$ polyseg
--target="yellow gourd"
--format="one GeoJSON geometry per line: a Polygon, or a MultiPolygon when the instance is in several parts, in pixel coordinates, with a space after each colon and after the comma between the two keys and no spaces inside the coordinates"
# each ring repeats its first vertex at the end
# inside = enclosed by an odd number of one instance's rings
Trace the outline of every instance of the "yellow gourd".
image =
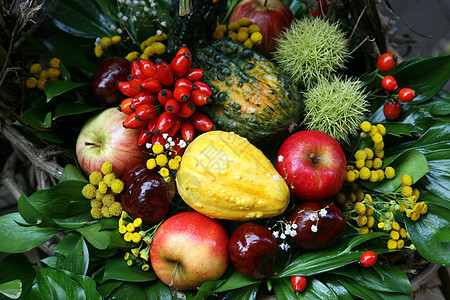
{"type": "Polygon", "coordinates": [[[266,156],[246,139],[232,132],[212,131],[203,134],[193,140],[185,150],[176,177],[177,190],[182,199],[190,206],[197,211],[212,218],[235,220],[250,220],[260,218],[265,218],[280,215],[285,211],[289,202],[290,192],[286,183],[266,156]]]}

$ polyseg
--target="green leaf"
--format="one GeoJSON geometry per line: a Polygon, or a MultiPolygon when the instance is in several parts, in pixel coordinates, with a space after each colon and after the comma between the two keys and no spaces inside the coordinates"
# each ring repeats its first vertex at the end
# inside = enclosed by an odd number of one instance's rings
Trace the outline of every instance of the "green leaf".
{"type": "Polygon", "coordinates": [[[450,201],[450,160],[448,159],[450,156],[450,149],[443,149],[428,153],[427,156],[428,164],[430,171],[420,182],[421,186],[425,188],[429,191],[438,196],[442,198],[450,201]]]}
{"type": "Polygon", "coordinates": [[[0,283],[0,294],[2,294],[6,296],[11,299],[17,299],[21,296],[22,292],[22,282],[20,279],[16,279],[11,281],[3,283],[0,283]]]}
{"type": "Polygon", "coordinates": [[[48,121],[47,115],[51,109],[49,105],[46,101],[45,97],[38,96],[34,98],[34,102],[32,103],[31,107],[25,110],[22,114],[22,120],[31,125],[36,127],[45,128],[51,128],[52,125],[51,118],[48,121]]]}
{"type": "Polygon", "coordinates": [[[327,286],[334,294],[339,300],[353,300],[353,298],[349,293],[345,287],[335,278],[336,276],[329,274],[331,273],[327,273],[325,274],[321,274],[319,278],[322,282],[326,284],[327,286]]]}
{"type": "Polygon", "coordinates": [[[406,65],[401,65],[396,69],[394,69],[393,75],[396,79],[399,85],[411,88],[415,91],[417,95],[413,101],[416,103],[423,102],[429,99],[438,93],[443,88],[450,78],[450,55],[439,55],[437,56],[433,56],[413,61],[406,65]]]}
{"type": "Polygon", "coordinates": [[[40,260],[41,262],[45,264],[49,267],[56,269],[61,269],[62,266],[66,258],[66,257],[60,254],[56,253],[55,255],[51,256],[45,258],[40,260]]]}
{"type": "Polygon", "coordinates": [[[258,284],[262,281],[260,280],[253,280],[248,278],[241,273],[233,269],[233,273],[228,278],[224,276],[220,279],[225,279],[226,281],[213,291],[216,292],[221,292],[240,288],[252,285],[258,284]]]}
{"type": "Polygon", "coordinates": [[[17,207],[18,207],[19,212],[23,218],[28,224],[35,225],[41,227],[51,227],[58,228],[57,224],[51,219],[45,215],[37,211],[33,206],[25,195],[21,194],[19,198],[17,207]]]}
{"type": "Polygon", "coordinates": [[[146,289],[147,294],[148,292],[149,299],[168,300],[173,300],[172,295],[170,290],[168,286],[161,281],[159,280],[155,280],[154,282],[149,285],[146,289]]]}
{"type": "Polygon", "coordinates": [[[252,300],[257,299],[256,296],[258,291],[259,285],[257,284],[253,284],[255,285],[252,285],[233,290],[231,292],[227,293],[225,297],[222,299],[227,300],[252,300]]]}
{"type": "Polygon", "coordinates": [[[441,90],[438,94],[429,101],[425,103],[420,103],[412,102],[409,104],[413,105],[417,105],[420,109],[421,110],[426,112],[434,116],[442,116],[449,115],[450,113],[450,93],[444,90],[441,90]]]}
{"type": "Polygon", "coordinates": [[[422,215],[418,221],[414,222],[407,218],[405,220],[406,229],[414,245],[419,253],[426,259],[434,263],[445,266],[450,266],[450,221],[448,217],[448,212],[450,209],[450,202],[447,200],[443,200],[429,193],[422,193],[420,197],[419,201],[423,200],[428,206],[428,212],[424,215],[422,215]]]}
{"type": "Polygon", "coordinates": [[[70,102],[72,101],[63,101],[59,103],[58,103],[55,109],[55,113],[54,120],[60,117],[79,114],[91,112],[101,110],[105,108],[103,107],[93,106],[85,104],[70,102]]]}
{"type": "Polygon", "coordinates": [[[409,150],[397,155],[386,158],[384,162],[384,166],[389,165],[395,169],[396,176],[392,179],[384,179],[383,181],[374,183],[369,181],[361,181],[362,185],[374,191],[381,193],[391,193],[400,189],[402,185],[401,184],[401,176],[404,174],[409,174],[412,178],[414,183],[423,177],[429,170],[426,157],[420,152],[416,150],[409,150]]]}
{"type": "MultiPolygon", "coordinates": [[[[20,299],[30,299],[30,293],[33,282],[35,275],[32,265],[28,260],[26,256],[22,254],[12,254],[14,255],[9,255],[0,260],[0,283],[4,283],[12,280],[17,279],[21,280],[22,284],[22,291],[20,299]]],[[[1,295],[0,298],[4,298],[1,295]]]]}
{"type": "Polygon", "coordinates": [[[106,299],[148,299],[145,287],[139,284],[125,282],[113,291],[106,299]]]}
{"type": "Polygon", "coordinates": [[[111,279],[127,281],[128,282],[144,282],[151,281],[157,279],[156,275],[152,269],[148,271],[142,271],[139,266],[135,266],[129,267],[126,262],[122,257],[116,257],[106,261],[104,274],[101,283],[111,279]]]}
{"type": "Polygon", "coordinates": [[[48,103],[51,100],[55,97],[69,91],[82,86],[86,85],[86,83],[77,83],[67,80],[51,80],[47,81],[44,87],[44,91],[46,95],[48,103]]]}
{"type": "Polygon", "coordinates": [[[381,292],[375,291],[360,285],[359,282],[355,281],[352,279],[346,277],[336,276],[337,280],[353,295],[359,297],[363,299],[380,300],[389,299],[394,299],[405,300],[412,298],[408,295],[399,293],[381,292]]]}
{"type": "Polygon", "coordinates": [[[301,296],[295,294],[290,282],[290,278],[281,278],[279,279],[273,280],[273,284],[275,295],[277,300],[284,300],[301,299],[305,299],[301,296]]]}
{"type": "MultiPolygon", "coordinates": [[[[278,278],[296,275],[308,276],[325,272],[350,264],[359,260],[361,255],[365,251],[360,249],[354,249],[354,247],[362,242],[366,242],[366,240],[360,239],[352,239],[352,244],[347,247],[341,244],[339,244],[325,250],[308,252],[299,256],[281,271],[272,278],[278,278]]],[[[371,246],[373,251],[380,252],[387,252],[387,247],[381,247],[375,250],[375,246],[371,246]]],[[[370,234],[367,240],[380,237],[380,234],[370,234]]]]}
{"type": "Polygon", "coordinates": [[[388,236],[389,235],[383,232],[373,232],[371,233],[360,235],[358,235],[354,237],[350,240],[346,249],[341,252],[342,253],[346,253],[350,252],[353,248],[363,243],[372,239],[384,236],[388,236]]]}
{"type": "Polygon", "coordinates": [[[107,248],[109,244],[110,241],[111,231],[107,230],[101,230],[101,225],[98,223],[94,224],[92,224],[84,227],[76,229],[78,232],[82,234],[91,245],[98,249],[103,250],[107,248]]]}
{"type": "Polygon", "coordinates": [[[25,224],[26,222],[20,215],[19,213],[11,213],[6,215],[0,216],[0,241],[8,241],[0,243],[0,252],[13,253],[19,253],[26,252],[42,244],[48,240],[59,231],[54,228],[39,227],[37,226],[25,227],[17,224],[25,224]]]}
{"type": "Polygon", "coordinates": [[[34,267],[36,274],[35,282],[32,289],[32,294],[34,299],[68,299],[75,300],[79,299],[81,300],[86,299],[86,295],[84,291],[81,286],[68,275],[64,271],[60,270],[35,266],[34,267]]]}
{"type": "Polygon", "coordinates": [[[113,291],[123,284],[123,282],[121,281],[115,281],[111,280],[107,282],[101,284],[98,288],[100,292],[103,297],[103,299],[107,298],[113,291]]]}
{"type": "Polygon", "coordinates": [[[102,298],[98,290],[97,291],[97,286],[95,280],[87,276],[80,275],[70,274],[71,278],[77,282],[83,289],[86,295],[86,299],[89,300],[101,300],[102,298]]]}
{"type": "Polygon", "coordinates": [[[350,265],[331,271],[332,274],[340,275],[349,277],[360,285],[376,291],[387,292],[398,292],[406,294],[411,294],[413,293],[410,282],[405,273],[394,265],[384,268],[377,264],[376,264],[370,268],[365,268],[358,265],[350,265]]]}
{"type": "Polygon", "coordinates": [[[87,38],[92,38],[108,36],[114,36],[115,32],[111,28],[112,25],[117,26],[113,20],[99,8],[95,1],[89,0],[84,1],[70,0],[66,0],[63,2],[59,3],[51,9],[49,15],[57,27],[66,32],[72,35],[87,38]]]}
{"type": "Polygon", "coordinates": [[[89,263],[89,252],[86,244],[83,238],[84,237],[80,237],[67,257],[62,266],[62,269],[66,270],[74,274],[79,275],[86,275],[88,269],[89,263]]]}
{"type": "Polygon", "coordinates": [[[71,181],[71,180],[83,182],[86,184],[89,182],[87,181],[85,173],[75,166],[71,164],[67,164],[64,168],[63,172],[59,181],[60,183],[64,181],[71,181]]]}
{"type": "Polygon", "coordinates": [[[336,296],[325,284],[313,277],[308,278],[308,284],[306,288],[303,292],[304,298],[307,299],[315,299],[319,300],[324,299],[338,299],[336,296]]]}

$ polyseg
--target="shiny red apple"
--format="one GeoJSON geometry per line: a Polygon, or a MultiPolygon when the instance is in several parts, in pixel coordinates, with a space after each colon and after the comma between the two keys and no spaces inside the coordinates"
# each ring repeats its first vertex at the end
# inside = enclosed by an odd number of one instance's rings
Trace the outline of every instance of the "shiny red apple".
{"type": "Polygon", "coordinates": [[[145,224],[149,224],[156,223],[162,220],[166,215],[168,211],[170,202],[174,199],[176,191],[175,183],[172,177],[170,181],[166,182],[162,176],[158,173],[159,169],[156,168],[149,170],[144,162],[127,171],[123,174],[122,179],[126,189],[120,194],[120,201],[124,210],[134,218],[141,218],[145,224]]]}
{"type": "Polygon", "coordinates": [[[276,167],[278,171],[283,177],[287,177],[287,181],[290,186],[295,197],[305,201],[317,201],[324,200],[334,195],[341,189],[346,177],[346,158],[343,150],[337,141],[332,137],[324,132],[312,130],[303,130],[292,135],[284,141],[278,153],[276,167]]]}
{"type": "Polygon", "coordinates": [[[326,248],[334,244],[343,234],[346,227],[346,223],[341,211],[336,205],[328,201],[323,201],[319,202],[305,202],[300,205],[293,211],[288,220],[292,223],[291,228],[296,231],[296,235],[290,238],[296,245],[304,249],[309,249],[309,250],[326,248]]]}
{"type": "Polygon", "coordinates": [[[275,269],[275,258],[278,253],[279,244],[277,240],[269,229],[261,225],[249,222],[239,226],[232,234],[228,246],[228,250],[232,264],[233,264],[237,271],[245,275],[251,279],[261,279],[266,277],[273,273],[275,269]]]}
{"type": "Polygon", "coordinates": [[[126,80],[131,71],[131,64],[125,59],[121,57],[109,57],[100,62],[95,71],[90,83],[91,83],[91,90],[94,100],[101,105],[106,105],[118,103],[124,96],[117,87],[117,82],[126,80]]]}
{"type": "Polygon", "coordinates": [[[184,290],[194,290],[206,281],[219,279],[225,272],[229,263],[227,247],[228,241],[228,234],[222,225],[217,221],[196,212],[182,212],[171,217],[164,222],[157,230],[151,244],[150,253],[150,258],[153,269],[160,280],[175,289],[184,290]]]}
{"type": "Polygon", "coordinates": [[[138,147],[137,142],[139,138],[140,130],[125,129],[122,124],[128,116],[117,110],[117,108],[108,108],[90,118],[83,126],[78,136],[76,144],[76,155],[81,167],[86,174],[90,174],[94,171],[100,171],[102,164],[106,161],[110,161],[113,165],[113,171],[120,177],[125,171],[138,164],[146,161],[148,157],[148,153],[143,152],[141,148],[138,147]]]}
{"type": "Polygon", "coordinates": [[[252,23],[256,24],[260,27],[263,38],[262,43],[255,49],[266,55],[275,50],[276,45],[276,41],[274,40],[284,29],[289,27],[293,19],[293,15],[289,7],[281,0],[243,0],[236,5],[230,17],[229,22],[238,21],[241,17],[246,17],[250,19],[252,23]]]}

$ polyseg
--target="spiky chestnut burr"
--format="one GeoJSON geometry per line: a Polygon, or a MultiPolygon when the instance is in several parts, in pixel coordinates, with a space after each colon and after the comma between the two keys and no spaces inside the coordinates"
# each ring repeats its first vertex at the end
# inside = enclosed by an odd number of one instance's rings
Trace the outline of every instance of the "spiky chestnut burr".
{"type": "Polygon", "coordinates": [[[330,80],[319,80],[315,87],[307,91],[304,95],[305,114],[304,119],[304,125],[309,129],[322,131],[330,135],[340,142],[349,142],[349,135],[356,135],[365,113],[368,112],[368,104],[364,90],[363,85],[359,82],[347,77],[341,78],[335,76],[330,80]]]}
{"type": "Polygon", "coordinates": [[[304,18],[306,19],[294,21],[288,29],[280,35],[277,41],[278,46],[274,54],[275,59],[283,70],[290,76],[294,83],[299,84],[304,88],[310,89],[317,83],[320,78],[331,78],[336,71],[344,68],[344,65],[348,58],[348,50],[346,45],[347,41],[344,33],[339,27],[338,23],[331,23],[320,18],[304,18]]]}

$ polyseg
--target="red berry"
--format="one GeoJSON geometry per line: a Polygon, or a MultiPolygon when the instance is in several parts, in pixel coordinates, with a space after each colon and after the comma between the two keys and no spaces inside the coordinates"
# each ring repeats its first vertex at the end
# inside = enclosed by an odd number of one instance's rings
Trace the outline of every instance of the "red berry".
{"type": "Polygon", "coordinates": [[[123,100],[122,101],[118,107],[118,110],[124,113],[128,115],[134,112],[133,111],[131,108],[131,104],[133,100],[134,99],[130,97],[123,100]]]}
{"type": "Polygon", "coordinates": [[[209,96],[213,93],[212,92],[208,85],[205,83],[201,81],[194,81],[195,89],[202,91],[209,96]]]}
{"type": "Polygon", "coordinates": [[[147,126],[148,122],[149,121],[140,120],[136,119],[136,113],[131,113],[123,123],[124,128],[140,129],[147,126]]]}
{"type": "Polygon", "coordinates": [[[137,94],[133,99],[130,106],[131,110],[136,111],[138,107],[145,104],[149,104],[153,105],[156,101],[156,97],[154,94],[145,92],[140,92],[142,93],[137,94]]]}
{"type": "Polygon", "coordinates": [[[162,86],[160,82],[156,79],[152,78],[149,78],[145,80],[141,82],[141,83],[139,86],[139,90],[143,90],[149,93],[155,93],[159,92],[162,88],[162,86]]]}
{"type": "Polygon", "coordinates": [[[155,76],[158,81],[163,85],[168,86],[172,85],[174,80],[174,74],[171,65],[164,61],[160,58],[157,58],[155,62],[156,63],[155,67],[156,67],[155,71],[155,76]]]}
{"type": "Polygon", "coordinates": [[[299,294],[306,288],[307,282],[307,277],[305,276],[292,276],[291,279],[291,284],[295,294],[299,294]]]}
{"type": "Polygon", "coordinates": [[[186,52],[190,55],[190,56],[192,60],[192,55],[190,51],[186,46],[183,46],[177,51],[176,56],[177,56],[186,52]]]}
{"type": "Polygon", "coordinates": [[[171,114],[175,114],[179,111],[180,107],[180,102],[179,102],[174,99],[170,99],[166,101],[165,106],[165,111],[171,114]]]}
{"type": "Polygon", "coordinates": [[[139,62],[142,73],[144,77],[153,77],[155,74],[155,64],[152,62],[145,59],[140,59],[139,62]]]}
{"type": "Polygon", "coordinates": [[[176,56],[171,62],[171,66],[175,77],[180,77],[184,76],[191,66],[192,59],[191,58],[191,54],[188,52],[183,52],[183,53],[176,56]]]}
{"type": "Polygon", "coordinates": [[[179,130],[181,126],[182,122],[181,118],[179,116],[175,115],[174,116],[173,123],[169,131],[167,131],[168,136],[173,137],[174,137],[179,130]]]}
{"type": "Polygon", "coordinates": [[[195,129],[206,132],[207,131],[215,130],[215,126],[209,118],[205,115],[201,113],[197,112],[193,114],[191,118],[191,121],[195,129]]]}
{"type": "Polygon", "coordinates": [[[121,92],[125,95],[129,97],[134,97],[137,93],[138,95],[139,90],[134,90],[132,87],[130,82],[128,81],[122,81],[118,82],[118,87],[121,92]]]}
{"type": "Polygon", "coordinates": [[[202,106],[206,104],[211,102],[211,98],[209,98],[207,94],[199,90],[195,90],[191,92],[190,100],[191,98],[191,100],[195,105],[202,106]]]}
{"type": "Polygon", "coordinates": [[[136,110],[135,114],[135,118],[140,121],[143,120],[148,120],[153,119],[156,115],[156,108],[151,104],[142,104],[144,105],[140,105],[136,110]]]}
{"type": "Polygon", "coordinates": [[[195,131],[194,127],[191,122],[187,121],[184,121],[181,125],[180,131],[181,135],[182,138],[187,142],[189,142],[193,140],[195,135],[195,131]]]}
{"type": "Polygon", "coordinates": [[[204,71],[198,68],[189,68],[184,77],[192,82],[198,81],[202,79],[204,71]]]}
{"type": "Polygon", "coordinates": [[[165,105],[166,101],[173,98],[173,96],[172,91],[171,91],[167,89],[162,89],[158,94],[157,99],[158,97],[158,101],[161,105],[165,105]]]}
{"type": "Polygon", "coordinates": [[[194,86],[192,82],[189,80],[185,78],[180,78],[176,80],[174,84],[174,88],[181,87],[187,88],[188,90],[192,92],[194,90],[194,86]]]}
{"type": "Polygon", "coordinates": [[[133,60],[131,64],[131,74],[136,77],[142,79],[143,75],[140,64],[139,64],[138,60],[133,60]]]}
{"type": "Polygon", "coordinates": [[[377,66],[380,71],[389,71],[393,69],[396,65],[398,57],[393,54],[388,52],[383,54],[378,58],[377,62],[377,66]]]}
{"type": "Polygon", "coordinates": [[[147,143],[151,142],[152,138],[152,134],[147,131],[147,127],[143,127],[145,128],[142,128],[138,139],[138,146],[141,147],[145,146],[147,143]]]}
{"type": "Polygon", "coordinates": [[[159,117],[157,122],[156,125],[155,132],[158,136],[159,135],[162,133],[164,133],[170,130],[170,129],[173,124],[174,116],[166,112],[163,112],[159,117]]]}
{"type": "Polygon", "coordinates": [[[389,91],[395,91],[398,87],[398,85],[396,80],[393,76],[387,75],[389,76],[384,76],[381,83],[383,88],[389,91]]]}
{"type": "Polygon", "coordinates": [[[403,102],[411,102],[415,97],[416,96],[415,91],[409,88],[402,88],[399,92],[399,100],[403,102]]]}
{"type": "Polygon", "coordinates": [[[371,251],[365,251],[361,256],[360,261],[359,261],[362,266],[367,267],[373,266],[377,261],[377,255],[375,252],[371,251]]]}
{"type": "Polygon", "coordinates": [[[147,127],[147,134],[151,136],[155,134],[156,124],[158,120],[159,116],[155,116],[155,117],[149,120],[147,127]]]}
{"type": "Polygon", "coordinates": [[[390,100],[384,104],[383,111],[385,116],[387,120],[393,120],[399,117],[401,110],[401,106],[399,102],[392,100],[390,100]]]}
{"type": "Polygon", "coordinates": [[[190,97],[190,93],[189,89],[186,88],[181,86],[179,86],[174,89],[173,94],[174,99],[180,102],[186,102],[190,97]]]}
{"type": "Polygon", "coordinates": [[[179,110],[177,113],[178,116],[183,118],[187,118],[191,116],[195,112],[196,106],[191,101],[187,101],[182,103],[181,102],[179,110]]]}

